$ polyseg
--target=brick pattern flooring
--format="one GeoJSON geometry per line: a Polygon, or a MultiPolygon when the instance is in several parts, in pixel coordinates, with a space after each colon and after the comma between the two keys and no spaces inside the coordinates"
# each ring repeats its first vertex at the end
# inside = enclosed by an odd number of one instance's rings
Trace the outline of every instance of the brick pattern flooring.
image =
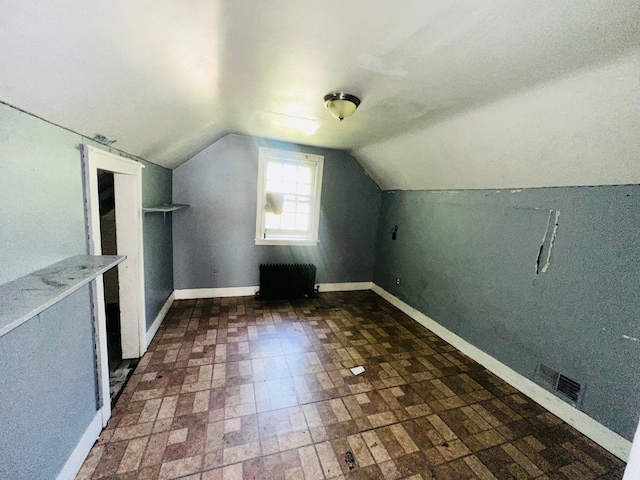
{"type": "Polygon", "coordinates": [[[311,300],[260,302],[250,297],[176,301],[118,402],[111,419],[81,469],[77,479],[160,479],[183,478],[192,480],[277,479],[530,479],[621,479],[625,464],[371,292],[324,293],[311,300]],[[355,467],[351,470],[344,459],[348,450],[355,456],[355,467]],[[362,364],[367,371],[355,377],[348,368],[362,364]]]}

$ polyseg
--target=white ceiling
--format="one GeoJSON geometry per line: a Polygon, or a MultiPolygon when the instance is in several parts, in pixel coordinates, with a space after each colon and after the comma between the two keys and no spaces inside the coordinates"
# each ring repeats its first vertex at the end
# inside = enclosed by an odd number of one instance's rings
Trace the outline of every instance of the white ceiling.
{"type": "MultiPolygon", "coordinates": [[[[539,178],[525,185],[520,166],[532,161],[531,155],[517,155],[522,149],[554,140],[553,131],[538,133],[546,137],[522,139],[521,150],[514,144],[505,152],[498,147],[503,137],[485,126],[474,130],[477,121],[508,123],[533,111],[541,121],[553,117],[566,83],[574,86],[568,97],[587,84],[589,93],[600,94],[593,82],[607,86],[622,75],[626,75],[615,98],[623,112],[610,113],[607,101],[595,102],[598,115],[623,116],[624,142],[640,130],[627,113],[640,68],[640,5],[637,0],[406,0],[401,2],[282,0],[143,0],[92,1],[0,0],[1,100],[90,137],[99,133],[117,141],[116,147],[168,167],[177,166],[226,133],[235,132],[301,143],[350,150],[383,188],[482,188],[545,185],[539,178]],[[325,111],[321,97],[336,90],[358,95],[363,101],[355,115],[340,124],[325,111]],[[498,156],[492,171],[467,167],[479,148],[478,162],[498,156]],[[500,173],[508,158],[511,163],[507,173],[500,173]],[[535,98],[544,95],[541,108],[535,98]]],[[[580,107],[570,111],[581,118],[592,113],[590,98],[580,95],[580,107]]],[[[554,184],[591,183],[575,179],[554,184]]],[[[575,158],[566,165],[575,172],[575,158]]]]}

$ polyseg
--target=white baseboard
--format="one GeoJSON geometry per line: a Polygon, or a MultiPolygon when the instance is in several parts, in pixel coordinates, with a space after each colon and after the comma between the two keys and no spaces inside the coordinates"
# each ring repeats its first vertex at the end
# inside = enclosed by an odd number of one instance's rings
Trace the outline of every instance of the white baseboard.
{"type": "Polygon", "coordinates": [[[374,283],[371,289],[383,298],[441,338],[483,366],[555,415],[563,420],[622,460],[627,461],[631,448],[631,442],[606,427],[584,413],[554,395],[535,383],[471,344],[419,311],[404,302],[374,283]]]}
{"type": "MultiPolygon", "coordinates": [[[[175,299],[178,300],[226,297],[251,296],[255,295],[259,290],[260,286],[249,286],[245,287],[204,288],[198,289],[187,289],[175,290],[175,299]]],[[[322,283],[316,284],[319,288],[320,292],[349,291],[362,290],[368,290],[372,288],[372,282],[349,282],[345,283],[322,283]]]]}
{"type": "Polygon", "coordinates": [[[368,290],[372,290],[372,282],[349,282],[345,283],[323,283],[317,284],[319,293],[326,292],[351,291],[368,290]]]}
{"type": "Polygon", "coordinates": [[[173,291],[168,298],[156,317],[154,321],[147,331],[145,335],[145,351],[149,346],[175,299],[175,291],[173,291]]]}
{"type": "Polygon", "coordinates": [[[627,466],[625,470],[623,480],[637,480],[640,476],[640,423],[635,432],[634,438],[628,460],[627,466]]]}
{"type": "Polygon", "coordinates": [[[102,430],[102,415],[100,410],[96,414],[68,459],[56,478],[56,480],[73,480],[81,468],[91,449],[98,438],[102,430]]]}
{"type": "Polygon", "coordinates": [[[201,299],[206,298],[229,297],[252,296],[259,290],[259,286],[249,286],[247,287],[234,287],[212,288],[188,289],[175,290],[175,300],[201,299]]]}

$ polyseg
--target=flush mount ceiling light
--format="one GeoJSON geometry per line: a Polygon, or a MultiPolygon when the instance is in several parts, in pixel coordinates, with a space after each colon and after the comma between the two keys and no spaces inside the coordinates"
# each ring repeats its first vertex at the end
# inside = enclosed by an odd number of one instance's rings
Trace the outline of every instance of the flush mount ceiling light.
{"type": "Polygon", "coordinates": [[[325,95],[324,100],[325,105],[331,114],[333,116],[341,121],[345,118],[351,116],[359,105],[361,100],[356,96],[344,93],[333,93],[325,95]]]}

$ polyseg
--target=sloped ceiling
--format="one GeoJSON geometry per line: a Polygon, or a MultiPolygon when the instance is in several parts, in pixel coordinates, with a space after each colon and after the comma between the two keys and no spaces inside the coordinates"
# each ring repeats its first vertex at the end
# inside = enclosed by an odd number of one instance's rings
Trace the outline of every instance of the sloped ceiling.
{"type": "Polygon", "coordinates": [[[19,2],[3,1],[0,19],[0,100],[90,137],[99,133],[117,141],[116,147],[172,169],[226,133],[234,132],[351,151],[383,188],[491,188],[593,183],[590,176],[579,174],[593,163],[622,152],[617,173],[603,183],[627,183],[629,158],[638,158],[637,135],[640,131],[637,118],[637,78],[640,71],[640,8],[637,0],[438,0],[409,0],[402,2],[279,0],[156,0],[70,1],[23,0],[19,2]],[[577,155],[561,156],[573,145],[588,143],[604,114],[616,119],[614,145],[575,164],[577,155]],[[328,115],[321,98],[332,91],[344,91],[360,96],[363,102],[354,116],[340,123],[328,115]],[[554,178],[547,169],[531,167],[541,154],[550,165],[565,164],[554,178]],[[559,133],[571,136],[570,146],[552,149],[559,133]],[[591,119],[587,130],[569,126],[586,116],[591,119]],[[550,121],[565,109],[557,130],[550,121]],[[532,125],[516,120],[533,117],[532,125]],[[517,135],[508,132],[515,121],[517,135]],[[617,93],[607,96],[612,83],[617,93]]]}

